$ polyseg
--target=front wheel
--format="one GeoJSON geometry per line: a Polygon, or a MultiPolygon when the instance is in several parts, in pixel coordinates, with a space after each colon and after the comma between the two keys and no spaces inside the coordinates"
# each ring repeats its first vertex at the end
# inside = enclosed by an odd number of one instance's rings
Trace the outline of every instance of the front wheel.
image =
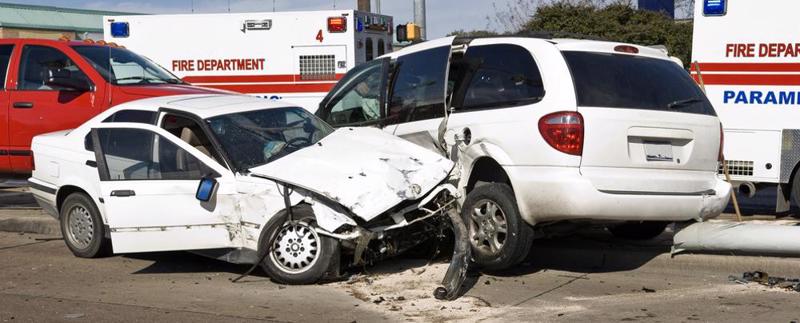
{"type": "Polygon", "coordinates": [[[527,256],[532,244],[533,236],[533,231],[530,225],[523,221],[520,215],[512,189],[507,184],[497,183],[491,183],[476,187],[466,197],[462,210],[462,216],[467,227],[468,235],[473,253],[473,261],[479,266],[489,270],[500,270],[508,268],[520,262],[527,256]]]}
{"type": "Polygon", "coordinates": [[[268,253],[260,265],[265,272],[275,281],[284,284],[312,284],[318,282],[338,269],[339,243],[333,238],[318,234],[314,226],[315,220],[312,209],[308,207],[301,207],[293,210],[293,221],[288,221],[288,214],[284,213],[278,215],[269,221],[265,227],[261,245],[260,255],[267,251],[268,253]]]}

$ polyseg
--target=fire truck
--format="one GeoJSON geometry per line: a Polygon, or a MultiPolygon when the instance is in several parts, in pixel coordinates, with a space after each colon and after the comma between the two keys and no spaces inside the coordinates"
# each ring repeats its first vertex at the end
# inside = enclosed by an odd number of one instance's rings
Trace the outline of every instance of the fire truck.
{"type": "Polygon", "coordinates": [[[753,197],[757,189],[772,186],[778,187],[776,211],[788,211],[790,200],[800,203],[800,175],[797,170],[800,159],[800,55],[800,35],[795,11],[788,9],[797,7],[797,0],[773,0],[768,2],[753,0],[699,0],[695,3],[692,60],[692,73],[696,80],[705,87],[708,96],[715,108],[724,127],[724,157],[732,180],[738,184],[739,192],[753,197]]]}
{"type": "Polygon", "coordinates": [[[228,90],[291,102],[314,112],[325,95],[348,70],[361,63],[369,61],[392,50],[392,17],[353,10],[331,10],[325,11],[147,15],[104,16],[104,39],[140,53],[193,85],[228,90]]]}

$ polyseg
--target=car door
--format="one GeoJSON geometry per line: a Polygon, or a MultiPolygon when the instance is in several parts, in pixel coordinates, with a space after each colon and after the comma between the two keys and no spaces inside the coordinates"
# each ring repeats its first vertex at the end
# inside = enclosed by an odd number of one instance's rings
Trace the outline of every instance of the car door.
{"type": "Polygon", "coordinates": [[[344,78],[333,88],[322,102],[316,114],[322,119],[335,127],[354,126],[381,126],[385,117],[384,105],[389,66],[389,58],[383,58],[359,65],[346,74],[344,78]]]}
{"type": "Polygon", "coordinates": [[[396,135],[426,148],[437,151],[438,128],[445,114],[446,104],[445,104],[448,87],[453,85],[448,82],[448,72],[452,38],[439,40],[440,44],[430,44],[431,48],[404,55],[398,57],[394,65],[393,78],[387,98],[387,110],[385,131],[396,135]]]}
{"type": "Polygon", "coordinates": [[[92,129],[91,135],[99,173],[101,198],[115,253],[208,249],[238,246],[230,230],[239,224],[232,207],[224,196],[235,193],[234,176],[213,160],[164,130],[151,125],[136,123],[104,123],[92,129]],[[195,198],[200,182],[203,177],[215,177],[218,183],[216,195],[206,203],[195,198]]]}
{"type": "Polygon", "coordinates": [[[0,172],[7,172],[11,171],[9,153],[9,136],[10,132],[8,126],[9,118],[9,93],[7,89],[7,76],[14,47],[14,43],[5,42],[5,43],[0,44],[0,122],[3,126],[0,132],[0,172]]]}
{"type": "Polygon", "coordinates": [[[18,65],[15,90],[10,92],[11,107],[9,111],[8,120],[10,155],[11,166],[16,169],[31,169],[30,146],[32,137],[38,134],[74,128],[100,112],[103,99],[103,82],[93,82],[86,73],[92,68],[82,62],[75,62],[59,48],[43,45],[26,44],[22,47],[18,65]],[[47,84],[52,73],[91,82],[93,89],[86,91],[69,89],[47,84]]]}

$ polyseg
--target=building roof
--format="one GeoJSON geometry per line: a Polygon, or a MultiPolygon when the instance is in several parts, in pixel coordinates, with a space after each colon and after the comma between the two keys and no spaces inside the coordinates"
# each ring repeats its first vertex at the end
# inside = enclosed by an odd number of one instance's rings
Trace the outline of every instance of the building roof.
{"type": "Polygon", "coordinates": [[[6,3],[0,3],[0,27],[70,31],[81,32],[92,32],[103,33],[103,15],[130,15],[134,13],[78,9],[20,4],[6,3]]]}

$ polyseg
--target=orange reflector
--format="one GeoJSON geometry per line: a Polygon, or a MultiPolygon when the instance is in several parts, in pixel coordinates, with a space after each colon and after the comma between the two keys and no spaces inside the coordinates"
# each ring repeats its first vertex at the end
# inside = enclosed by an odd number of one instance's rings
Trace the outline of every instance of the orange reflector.
{"type": "Polygon", "coordinates": [[[639,53],[639,51],[636,47],[628,45],[619,45],[614,48],[615,51],[620,52],[626,53],[635,54],[639,53]]]}
{"type": "Polygon", "coordinates": [[[337,33],[346,32],[347,28],[347,22],[346,17],[329,17],[327,21],[328,27],[328,31],[332,33],[337,33]]]}

